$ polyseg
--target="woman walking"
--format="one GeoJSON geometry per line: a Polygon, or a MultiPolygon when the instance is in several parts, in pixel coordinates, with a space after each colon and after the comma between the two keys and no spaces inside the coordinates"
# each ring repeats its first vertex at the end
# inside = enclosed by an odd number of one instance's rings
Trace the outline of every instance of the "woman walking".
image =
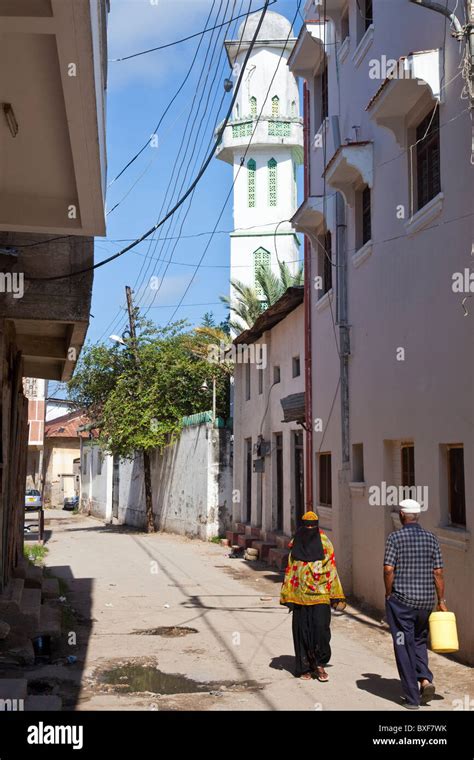
{"type": "Polygon", "coordinates": [[[313,512],[306,512],[302,519],[303,524],[297,531],[289,546],[291,550],[280,596],[280,604],[287,606],[293,613],[292,627],[296,661],[295,676],[310,680],[313,676],[322,682],[327,682],[329,678],[325,668],[331,657],[330,638],[331,607],[342,611],[346,605],[342,587],[337,571],[332,543],[320,529],[318,516],[313,512]]]}

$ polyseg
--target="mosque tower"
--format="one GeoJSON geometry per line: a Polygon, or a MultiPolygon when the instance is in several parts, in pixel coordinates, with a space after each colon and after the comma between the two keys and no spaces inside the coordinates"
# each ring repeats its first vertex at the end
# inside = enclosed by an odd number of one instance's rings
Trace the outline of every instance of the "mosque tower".
{"type": "MultiPolygon", "coordinates": [[[[279,273],[278,260],[287,262],[293,271],[298,267],[297,261],[302,258],[298,240],[289,221],[297,209],[297,166],[303,162],[303,126],[299,108],[299,93],[296,79],[287,66],[287,61],[295,43],[290,22],[278,13],[267,11],[257,39],[246,66],[231,119],[225,129],[216,156],[232,165],[235,178],[233,212],[234,230],[231,234],[230,259],[230,277],[255,287],[255,272],[259,264],[269,266],[275,273],[279,273]]],[[[225,41],[227,54],[237,80],[261,14],[256,13],[250,15],[240,26],[237,40],[225,41]]]]}

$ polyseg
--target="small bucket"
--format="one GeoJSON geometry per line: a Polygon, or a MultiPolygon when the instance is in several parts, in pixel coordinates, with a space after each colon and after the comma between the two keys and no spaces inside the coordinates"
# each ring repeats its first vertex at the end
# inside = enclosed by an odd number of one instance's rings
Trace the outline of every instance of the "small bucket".
{"type": "Polygon", "coordinates": [[[451,653],[459,650],[458,638],[456,624],[456,618],[454,612],[442,611],[432,612],[429,618],[429,623],[431,642],[431,647],[434,652],[443,653],[451,653]]]}

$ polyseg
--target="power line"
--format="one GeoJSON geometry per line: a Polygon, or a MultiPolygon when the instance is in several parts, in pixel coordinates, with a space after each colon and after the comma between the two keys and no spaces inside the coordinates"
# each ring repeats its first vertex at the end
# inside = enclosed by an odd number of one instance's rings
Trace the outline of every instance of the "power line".
{"type": "Polygon", "coordinates": [[[151,234],[165,223],[177,210],[191,194],[200,181],[211,161],[217,149],[224,131],[230,118],[241,83],[246,64],[251,54],[261,27],[266,10],[270,0],[266,0],[264,8],[260,19],[258,23],[252,40],[247,51],[245,61],[239,76],[229,108],[225,118],[220,128],[212,148],[197,176],[184,194],[164,218],[150,228],[132,243],[106,259],[92,266],[66,274],[40,278],[41,277],[27,278],[32,281],[49,281],[65,279],[83,274],[101,267],[120,257],[136,246],[139,243],[148,238],[151,234]]]}
{"type": "MultiPolygon", "coordinates": [[[[176,45],[194,38],[198,36],[222,27],[248,15],[246,14],[241,14],[232,17],[226,21],[188,36],[172,42],[123,57],[108,60],[111,62],[119,62],[127,60],[176,45]]],[[[263,10],[263,6],[254,10],[254,14],[262,10],[263,10]]],[[[268,6],[275,4],[277,0],[270,0],[268,6]]]]}
{"type": "MultiPolygon", "coordinates": [[[[249,4],[245,22],[243,26],[242,34],[238,46],[237,55],[239,54],[247,23],[250,14],[251,0],[249,0],[249,4]]],[[[154,303],[160,291],[170,264],[168,264],[167,264],[163,273],[159,287],[153,297],[152,304],[154,303]]],[[[193,194],[183,219],[182,218],[179,234],[181,236],[185,222],[188,216],[194,196],[193,194]]],[[[210,138],[209,145],[212,141],[212,135],[214,133],[218,123],[219,116],[223,101],[224,96],[223,96],[219,105],[213,131],[210,138]]],[[[170,263],[178,244],[179,236],[173,247],[170,254],[170,263]]],[[[194,171],[196,164],[196,161],[193,168],[194,171]]]]}
{"type": "MultiPolygon", "coordinates": [[[[261,117],[275,78],[289,39],[292,33],[293,27],[301,5],[301,0],[298,0],[296,12],[294,16],[284,45],[281,52],[276,66],[265,96],[262,106],[239,166],[236,172],[231,186],[217,219],[213,234],[220,221],[235,185],[237,179],[246,157],[261,117]]],[[[207,243],[193,274],[185,290],[178,306],[173,313],[167,324],[170,324],[194,281],[196,275],[206,254],[212,240],[213,235],[207,243]]],[[[245,58],[240,74],[241,79],[247,63],[248,57],[245,58]]],[[[221,128],[219,132],[219,139],[223,133],[221,128]]]]}

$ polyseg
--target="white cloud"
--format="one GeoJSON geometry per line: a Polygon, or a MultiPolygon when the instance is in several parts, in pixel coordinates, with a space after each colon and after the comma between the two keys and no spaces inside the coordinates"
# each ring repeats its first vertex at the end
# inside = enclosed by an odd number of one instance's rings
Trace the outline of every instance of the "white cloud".
{"type": "MultiPolygon", "coordinates": [[[[147,0],[112,0],[108,26],[108,59],[120,58],[153,47],[171,42],[199,31],[204,27],[207,16],[212,6],[212,0],[158,0],[156,5],[147,0]]],[[[147,85],[158,85],[165,76],[176,75],[188,65],[189,48],[183,43],[178,46],[140,56],[123,62],[111,62],[109,68],[109,86],[116,89],[137,81],[146,81],[147,85]]],[[[199,43],[196,37],[195,44],[199,43]]],[[[215,11],[212,18],[215,19],[215,11]]]]}

